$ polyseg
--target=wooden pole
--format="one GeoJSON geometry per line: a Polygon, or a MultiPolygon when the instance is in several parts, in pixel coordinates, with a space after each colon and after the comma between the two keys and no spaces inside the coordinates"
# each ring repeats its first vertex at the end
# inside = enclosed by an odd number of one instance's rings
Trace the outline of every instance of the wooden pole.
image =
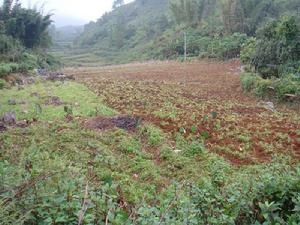
{"type": "Polygon", "coordinates": [[[185,63],[187,59],[187,35],[185,31],[184,33],[184,59],[185,63]]]}

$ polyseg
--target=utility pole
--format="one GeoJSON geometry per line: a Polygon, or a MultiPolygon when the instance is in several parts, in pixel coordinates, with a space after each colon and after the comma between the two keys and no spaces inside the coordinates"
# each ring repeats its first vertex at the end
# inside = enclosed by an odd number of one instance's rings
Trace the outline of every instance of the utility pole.
{"type": "Polygon", "coordinates": [[[187,35],[185,31],[184,33],[184,60],[186,63],[187,59],[187,35]]]}

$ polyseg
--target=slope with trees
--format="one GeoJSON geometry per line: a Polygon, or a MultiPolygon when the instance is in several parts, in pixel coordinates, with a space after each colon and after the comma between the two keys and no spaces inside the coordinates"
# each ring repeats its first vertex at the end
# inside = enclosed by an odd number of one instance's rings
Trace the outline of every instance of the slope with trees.
{"type": "Polygon", "coordinates": [[[51,45],[51,39],[48,33],[48,29],[52,22],[50,14],[46,15],[43,15],[35,9],[24,9],[19,1],[5,0],[0,8],[0,77],[8,74],[12,72],[24,72],[39,67],[43,68],[48,67],[57,63],[55,59],[46,53],[46,49],[51,45]]]}

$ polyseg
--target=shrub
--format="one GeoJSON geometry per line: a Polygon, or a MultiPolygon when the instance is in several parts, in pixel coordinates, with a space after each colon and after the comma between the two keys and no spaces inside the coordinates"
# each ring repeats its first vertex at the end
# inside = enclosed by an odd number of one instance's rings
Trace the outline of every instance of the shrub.
{"type": "Polygon", "coordinates": [[[253,90],[255,88],[256,82],[258,78],[259,77],[255,74],[251,73],[245,73],[241,75],[241,82],[242,88],[245,92],[249,92],[253,90]]]}
{"type": "Polygon", "coordinates": [[[136,139],[133,137],[129,137],[123,136],[118,148],[121,151],[125,153],[138,153],[140,150],[140,142],[136,139]]]}
{"type": "Polygon", "coordinates": [[[160,144],[163,139],[163,135],[162,131],[158,128],[152,125],[148,125],[144,127],[143,127],[140,134],[145,135],[145,136],[149,145],[156,145],[160,144]]]}
{"type": "Polygon", "coordinates": [[[246,41],[247,40],[247,36],[245,34],[235,33],[233,35],[222,38],[220,42],[219,43],[219,52],[216,53],[219,54],[220,54],[221,58],[226,59],[235,58],[239,56],[240,54],[241,49],[243,45],[246,41]]]}
{"type": "Polygon", "coordinates": [[[8,65],[11,69],[12,72],[18,72],[19,70],[19,65],[16,63],[9,63],[8,65]]]}
{"type": "Polygon", "coordinates": [[[246,64],[250,64],[251,62],[252,57],[255,52],[256,46],[256,40],[255,38],[251,38],[246,41],[246,43],[242,46],[241,55],[240,53],[240,58],[242,62],[242,63],[246,64]]]}
{"type": "MultiPolygon", "coordinates": [[[[194,30],[189,30],[187,37],[188,47],[187,52],[189,57],[200,57],[228,59],[238,57],[241,49],[247,38],[246,34],[235,33],[231,35],[222,37],[221,36],[213,37],[207,36],[203,36],[198,32],[194,30]]],[[[164,57],[169,58],[177,58],[184,54],[184,42],[182,36],[177,36],[167,44],[165,46],[161,51],[164,57]]]]}
{"type": "Polygon", "coordinates": [[[300,220],[299,214],[299,193],[300,189],[299,176],[299,171],[294,174],[288,174],[284,177],[274,177],[269,175],[262,185],[258,190],[257,198],[254,201],[254,207],[260,210],[260,214],[264,221],[271,222],[267,224],[287,224],[299,224],[300,220]]]}
{"type": "Polygon", "coordinates": [[[205,147],[203,143],[198,141],[193,141],[187,148],[184,152],[184,155],[189,157],[193,157],[193,156],[201,154],[205,151],[205,147]]]}
{"type": "Polygon", "coordinates": [[[20,59],[21,53],[24,49],[24,48],[20,42],[20,41],[17,40],[9,36],[1,34],[0,37],[0,58],[4,61],[8,61],[6,62],[12,61],[16,61],[20,59]]]}
{"type": "Polygon", "coordinates": [[[254,91],[254,94],[260,97],[265,97],[268,92],[270,87],[272,87],[273,83],[273,81],[269,79],[264,79],[260,78],[256,80],[254,91]]]}
{"type": "Polygon", "coordinates": [[[41,53],[39,55],[38,53],[37,63],[39,68],[48,69],[58,69],[61,65],[60,61],[53,56],[49,54],[41,53]]]}
{"type": "Polygon", "coordinates": [[[291,67],[295,69],[296,65],[298,67],[297,63],[300,58],[299,52],[300,48],[300,44],[298,40],[300,33],[300,29],[298,25],[294,16],[283,16],[278,20],[274,20],[267,23],[257,31],[257,38],[255,51],[252,54],[251,59],[251,63],[256,69],[256,71],[263,75],[264,78],[269,78],[273,76],[279,77],[285,71],[281,68],[287,68],[291,67]]]}
{"type": "Polygon", "coordinates": [[[8,64],[0,64],[0,78],[5,76],[12,72],[12,69],[10,65],[8,64]]]}
{"type": "Polygon", "coordinates": [[[295,76],[296,75],[289,75],[275,82],[275,87],[276,93],[278,98],[282,100],[284,99],[286,94],[291,94],[300,95],[300,78],[295,76]]]}
{"type": "Polygon", "coordinates": [[[5,88],[6,84],[7,85],[5,81],[5,80],[0,79],[0,90],[5,88]]]}
{"type": "Polygon", "coordinates": [[[300,96],[300,77],[294,74],[290,74],[278,79],[264,79],[260,77],[256,74],[250,73],[245,73],[241,75],[241,84],[244,91],[249,92],[253,91],[256,96],[262,97],[266,96],[270,89],[270,87],[272,88],[274,92],[272,97],[276,97],[280,100],[284,100],[285,99],[287,94],[292,94],[300,96]]]}
{"type": "Polygon", "coordinates": [[[38,68],[38,58],[37,56],[27,52],[23,53],[21,60],[20,66],[20,70],[23,72],[25,72],[29,70],[34,70],[32,69],[38,68]]]}

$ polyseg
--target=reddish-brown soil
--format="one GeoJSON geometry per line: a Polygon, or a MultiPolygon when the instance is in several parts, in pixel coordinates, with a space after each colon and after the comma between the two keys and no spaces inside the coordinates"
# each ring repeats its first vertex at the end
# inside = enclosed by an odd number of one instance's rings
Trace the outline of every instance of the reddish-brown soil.
{"type": "MultiPolygon", "coordinates": [[[[172,62],[160,62],[140,63],[117,66],[86,68],[68,68],[64,72],[73,76],[79,81],[85,83],[103,99],[107,105],[117,110],[122,114],[137,116],[160,127],[166,133],[173,137],[179,130],[183,131],[186,138],[201,136],[202,132],[208,132],[209,136],[205,143],[208,149],[222,156],[234,164],[240,165],[270,161],[275,153],[288,154],[299,160],[300,156],[300,111],[290,109],[282,105],[276,105],[276,113],[265,109],[262,101],[244,93],[241,89],[239,76],[240,70],[239,61],[222,62],[208,61],[182,63],[170,61],[172,62]]],[[[110,126],[109,122],[106,123],[102,126],[110,126]]]]}

